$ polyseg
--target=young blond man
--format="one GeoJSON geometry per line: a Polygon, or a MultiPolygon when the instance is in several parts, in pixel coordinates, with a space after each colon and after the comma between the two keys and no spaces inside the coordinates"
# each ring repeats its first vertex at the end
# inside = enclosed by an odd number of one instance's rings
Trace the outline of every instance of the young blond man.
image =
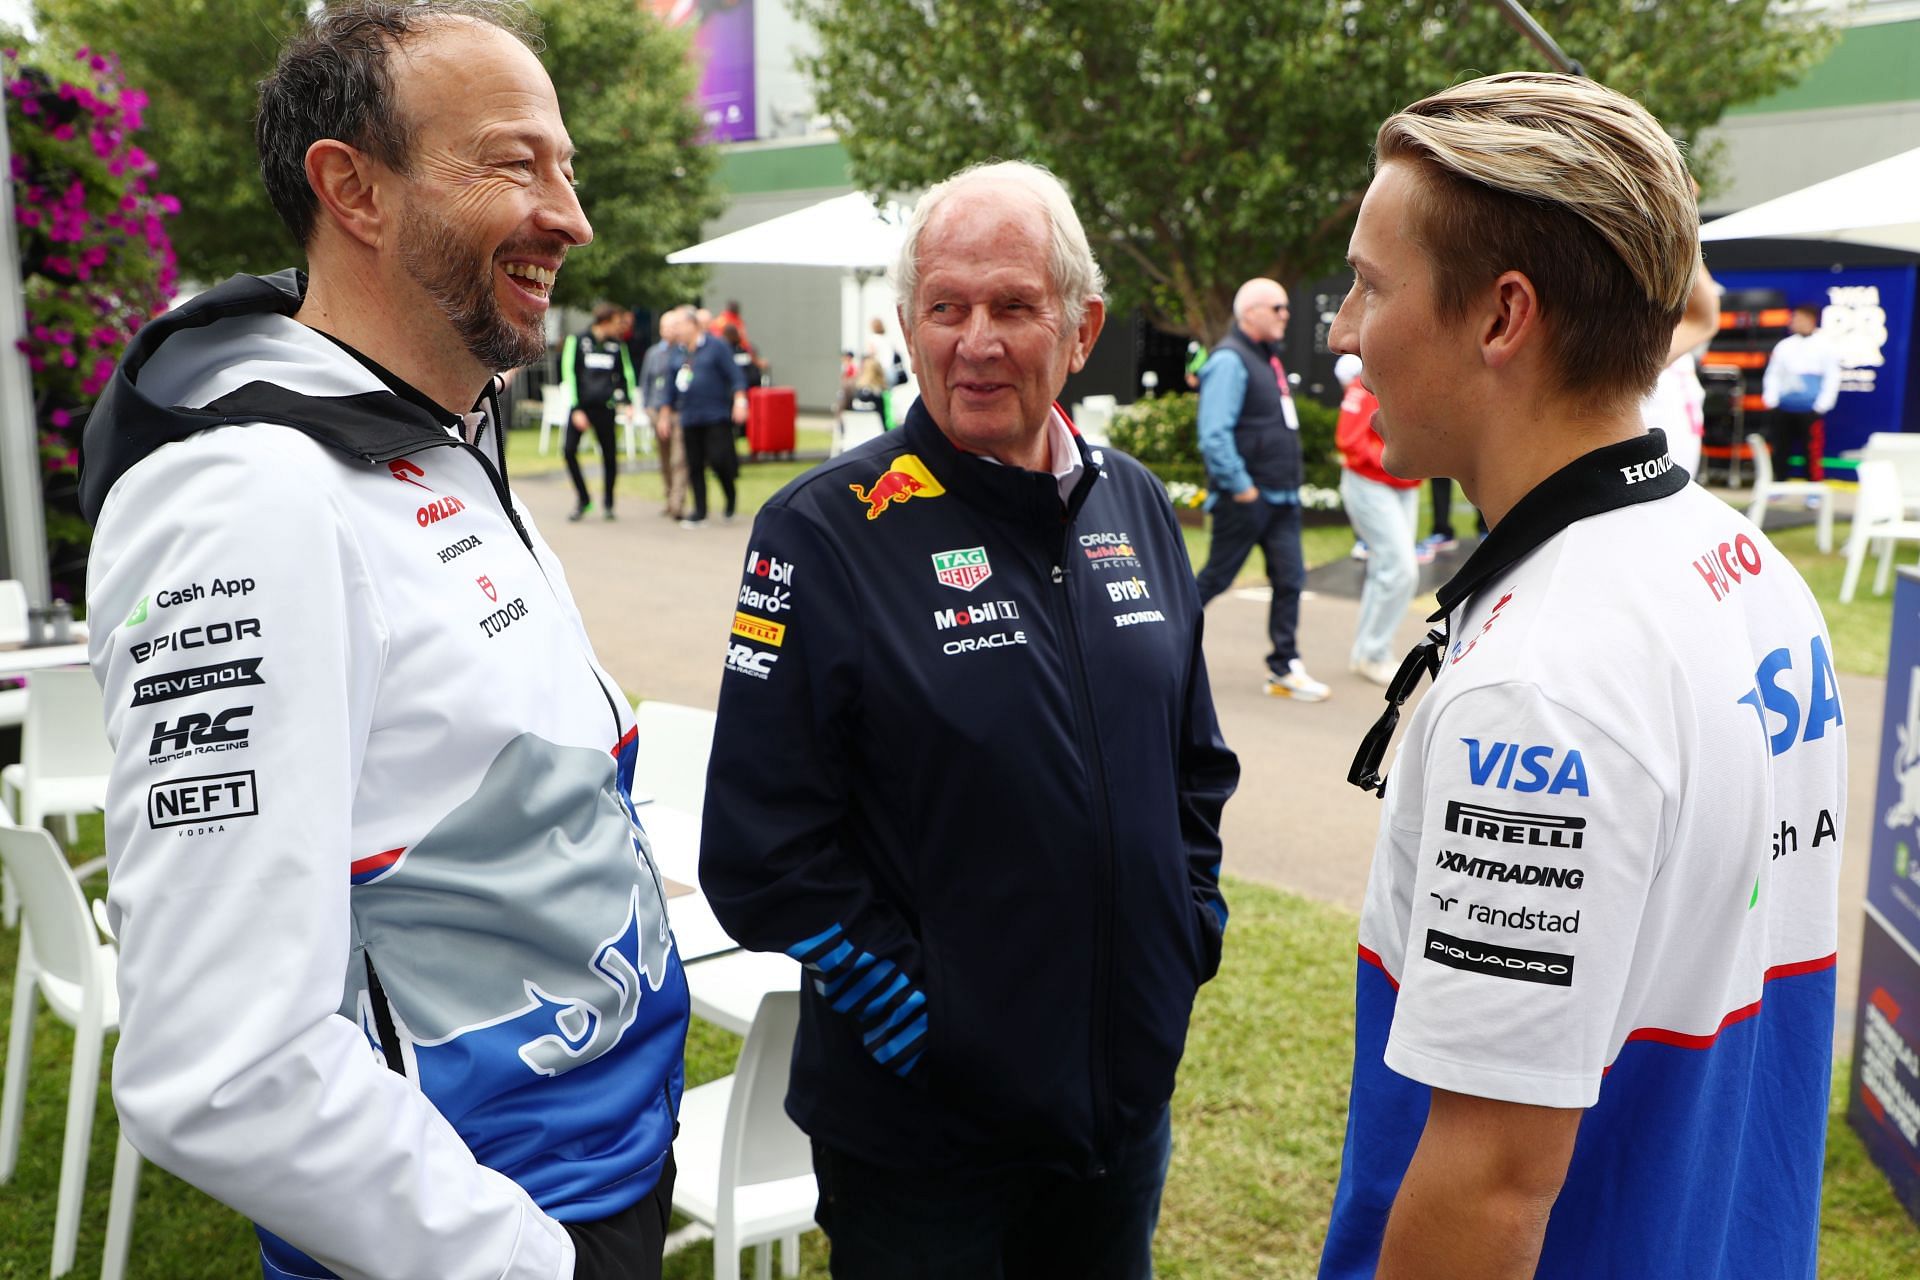
{"type": "Polygon", "coordinates": [[[1678,149],[1639,105],[1585,79],[1510,73],[1455,86],[1390,117],[1377,136],[1378,167],[1350,245],[1356,284],[1332,327],[1333,348],[1361,356],[1389,471],[1405,477],[1454,476],[1492,528],[1439,598],[1438,629],[1406,660],[1351,775],[1386,801],[1359,938],[1356,1053],[1346,1152],[1321,1269],[1322,1277],[1683,1277],[1749,1280],[1814,1275],[1833,1020],[1837,874],[1845,805],[1845,738],[1825,627],[1806,585],[1757,528],[1688,479],[1638,417],[1699,271],[1697,216],[1678,149]],[[1387,783],[1379,775],[1399,707],[1429,671],[1436,676],[1404,734],[1387,783]]]}

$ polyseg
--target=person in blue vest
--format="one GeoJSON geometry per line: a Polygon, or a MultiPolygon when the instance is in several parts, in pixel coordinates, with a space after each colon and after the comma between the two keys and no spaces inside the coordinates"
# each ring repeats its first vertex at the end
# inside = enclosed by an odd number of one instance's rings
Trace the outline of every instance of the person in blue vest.
{"type": "Polygon", "coordinates": [[[1289,315],[1288,293],[1275,281],[1256,277],[1239,287],[1234,302],[1235,323],[1216,346],[1199,373],[1199,438],[1210,484],[1207,505],[1212,514],[1212,538],[1207,562],[1197,576],[1202,606],[1230,587],[1256,544],[1262,549],[1272,590],[1268,627],[1272,648],[1267,659],[1266,693],[1305,702],[1324,701],[1329,687],[1309,675],[1297,652],[1299,597],[1304,584],[1299,491],[1303,476],[1298,417],[1279,352],[1289,315]]]}
{"type": "Polygon", "coordinates": [[[733,349],[722,339],[696,325],[694,339],[672,383],[669,402],[681,421],[693,507],[691,516],[681,521],[681,528],[703,528],[708,513],[707,468],[711,466],[721,486],[725,501],[724,520],[734,519],[738,500],[735,482],[738,468],[732,426],[747,421],[746,375],[735,361],[733,349]]]}

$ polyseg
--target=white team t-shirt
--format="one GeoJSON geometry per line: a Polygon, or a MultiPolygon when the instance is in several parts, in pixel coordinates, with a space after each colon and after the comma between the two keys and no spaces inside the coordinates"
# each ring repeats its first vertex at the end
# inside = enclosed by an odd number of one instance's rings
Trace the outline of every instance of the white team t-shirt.
{"type": "Polygon", "coordinates": [[[1440,599],[1450,610],[1447,652],[1393,763],[1361,926],[1356,1061],[1347,1151],[1322,1276],[1371,1276],[1387,1214],[1425,1120],[1428,1087],[1525,1104],[1589,1109],[1543,1253],[1540,1275],[1740,1277],[1812,1275],[1831,1050],[1838,868],[1845,814],[1845,741],[1829,640],[1816,603],[1793,567],[1742,514],[1688,483],[1656,433],[1591,453],[1541,485],[1507,516],[1440,599]]]}

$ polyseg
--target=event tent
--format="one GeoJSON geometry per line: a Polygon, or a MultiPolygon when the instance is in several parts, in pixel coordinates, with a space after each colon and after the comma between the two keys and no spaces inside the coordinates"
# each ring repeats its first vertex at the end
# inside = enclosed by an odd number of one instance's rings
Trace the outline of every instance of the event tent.
{"type": "Polygon", "coordinates": [[[1704,224],[1700,233],[1704,241],[1763,238],[1818,239],[1892,248],[1920,253],[1920,152],[1917,148],[1704,224]]]}
{"type": "Polygon", "coordinates": [[[894,203],[879,208],[866,194],[854,191],[669,254],[666,261],[675,264],[699,263],[810,266],[848,270],[860,275],[875,274],[889,266],[904,236],[907,209],[894,203]]]}

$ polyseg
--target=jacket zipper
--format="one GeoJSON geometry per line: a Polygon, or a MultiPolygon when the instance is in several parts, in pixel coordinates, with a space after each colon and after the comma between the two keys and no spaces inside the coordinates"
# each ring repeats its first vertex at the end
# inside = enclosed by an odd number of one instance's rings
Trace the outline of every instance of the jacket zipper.
{"type": "MultiPolygon", "coordinates": [[[[1074,607],[1070,575],[1056,562],[1051,569],[1052,582],[1061,589],[1058,605],[1065,616],[1077,729],[1092,794],[1099,857],[1095,869],[1095,913],[1094,968],[1089,1049],[1094,1131],[1094,1162],[1090,1172],[1093,1177],[1105,1177],[1110,1144],[1109,1123],[1111,1084],[1111,983],[1114,881],[1114,851],[1108,790],[1093,718],[1080,624],[1074,607]]],[[[1070,564],[1070,525],[1057,559],[1070,564]]]]}

